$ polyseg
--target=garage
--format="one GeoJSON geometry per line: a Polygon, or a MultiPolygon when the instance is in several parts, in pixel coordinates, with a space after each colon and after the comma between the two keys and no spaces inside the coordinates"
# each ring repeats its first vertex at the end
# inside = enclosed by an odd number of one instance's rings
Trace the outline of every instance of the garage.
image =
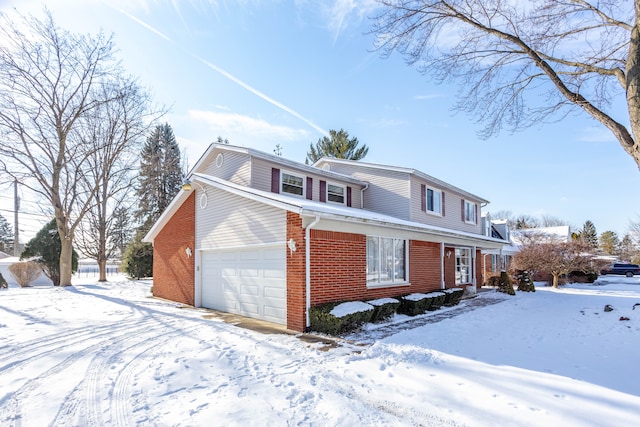
{"type": "Polygon", "coordinates": [[[240,249],[207,251],[202,252],[202,306],[204,307],[286,325],[286,253],[283,244],[240,249]]]}

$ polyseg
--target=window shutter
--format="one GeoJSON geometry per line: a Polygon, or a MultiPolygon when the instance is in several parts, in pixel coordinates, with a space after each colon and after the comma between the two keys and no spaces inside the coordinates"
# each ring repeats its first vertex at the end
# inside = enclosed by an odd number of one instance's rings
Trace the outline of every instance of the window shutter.
{"type": "Polygon", "coordinates": [[[346,203],[348,207],[351,207],[352,205],[352,191],[351,187],[347,187],[346,190],[346,203]]]}
{"type": "Polygon", "coordinates": [[[441,194],[441,213],[444,218],[445,215],[445,194],[443,191],[441,194]]]}
{"type": "Polygon", "coordinates": [[[312,200],[313,196],[313,180],[311,177],[307,177],[306,180],[306,199],[311,200],[312,200]]]}
{"type": "Polygon", "coordinates": [[[319,181],[320,186],[318,187],[320,187],[319,192],[320,190],[319,198],[320,202],[326,202],[326,181],[322,180],[319,181]]]}
{"type": "Polygon", "coordinates": [[[280,170],[276,168],[272,168],[271,183],[271,192],[278,193],[280,192],[280,170]]]}
{"type": "Polygon", "coordinates": [[[421,185],[421,209],[422,211],[426,211],[426,185],[422,184],[421,185]]]}
{"type": "Polygon", "coordinates": [[[475,214],[475,224],[478,224],[478,204],[476,204],[478,203],[474,204],[475,214]]]}
{"type": "Polygon", "coordinates": [[[463,198],[461,201],[461,218],[464,223],[465,220],[465,202],[463,198]]]}

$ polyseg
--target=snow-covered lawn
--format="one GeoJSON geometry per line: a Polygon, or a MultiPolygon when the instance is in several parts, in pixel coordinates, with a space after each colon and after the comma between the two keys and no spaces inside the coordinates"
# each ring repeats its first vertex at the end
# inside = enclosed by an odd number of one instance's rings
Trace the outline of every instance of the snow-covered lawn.
{"type": "MultiPolygon", "coordinates": [[[[149,297],[150,283],[123,280],[102,284],[80,280],[71,288],[38,287],[0,291],[0,426],[111,426],[314,425],[419,425],[476,426],[637,425],[640,421],[640,307],[631,309],[640,299],[640,278],[607,278],[598,285],[570,285],[557,290],[540,286],[537,293],[502,297],[505,301],[471,310],[439,322],[402,330],[383,339],[367,340],[368,331],[352,335],[368,345],[349,342],[327,352],[292,335],[266,335],[203,317],[204,311],[149,297]],[[615,309],[609,313],[602,310],[607,303],[615,309]]],[[[492,292],[478,298],[497,298],[492,292]]]]}

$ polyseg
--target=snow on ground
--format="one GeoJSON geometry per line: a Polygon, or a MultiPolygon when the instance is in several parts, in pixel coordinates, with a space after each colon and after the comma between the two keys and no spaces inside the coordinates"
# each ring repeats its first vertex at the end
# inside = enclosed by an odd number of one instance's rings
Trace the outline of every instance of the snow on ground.
{"type": "Polygon", "coordinates": [[[392,321],[395,332],[381,339],[371,339],[379,324],[343,339],[342,346],[328,351],[290,335],[266,335],[202,316],[208,312],[149,297],[150,282],[119,280],[103,284],[81,279],[70,289],[47,286],[0,290],[0,426],[82,426],[327,425],[433,425],[462,426],[637,425],[640,412],[640,308],[632,309],[640,300],[640,278],[608,278],[593,285],[571,285],[558,289],[539,287],[537,293],[508,297],[490,292],[478,296],[502,301],[471,310],[473,300],[460,303],[470,309],[456,311],[452,317],[417,327],[404,316],[396,316],[392,321]],[[602,310],[607,303],[615,309],[609,313],[602,310]]]}

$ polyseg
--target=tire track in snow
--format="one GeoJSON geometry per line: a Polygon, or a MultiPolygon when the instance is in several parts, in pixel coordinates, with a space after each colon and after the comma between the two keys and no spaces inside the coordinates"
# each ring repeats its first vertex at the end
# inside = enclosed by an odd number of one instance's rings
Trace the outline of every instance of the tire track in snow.
{"type": "MultiPolygon", "coordinates": [[[[98,355],[113,346],[114,340],[125,339],[134,339],[140,335],[137,327],[132,333],[131,329],[134,324],[147,333],[166,328],[166,324],[160,324],[156,321],[151,319],[143,321],[137,320],[133,324],[129,322],[125,324],[119,323],[111,326],[110,331],[98,334],[98,338],[104,338],[71,354],[63,360],[43,372],[37,376],[26,381],[20,388],[4,397],[0,401],[3,405],[0,409],[0,425],[14,420],[16,426],[21,424],[23,418],[23,407],[29,395],[40,386],[53,376],[58,374],[89,355],[94,353],[98,355]],[[114,330],[122,334],[114,336],[114,330]],[[157,326],[151,326],[154,322],[157,326]]],[[[76,346],[94,341],[96,335],[88,334],[92,338],[78,339],[63,339],[70,334],[60,334],[60,339],[56,340],[57,345],[52,347],[49,351],[40,353],[36,359],[40,359],[53,353],[64,350],[68,351],[71,346],[76,346]]],[[[26,364],[39,361],[31,358],[22,362],[12,365],[11,367],[23,366],[27,370],[26,364]]],[[[59,413],[67,413],[72,410],[63,404],[59,413]]],[[[174,324],[180,323],[177,319],[174,324]]],[[[50,425],[58,425],[56,422],[50,425]]],[[[86,337],[87,333],[82,335],[86,337]]]]}

